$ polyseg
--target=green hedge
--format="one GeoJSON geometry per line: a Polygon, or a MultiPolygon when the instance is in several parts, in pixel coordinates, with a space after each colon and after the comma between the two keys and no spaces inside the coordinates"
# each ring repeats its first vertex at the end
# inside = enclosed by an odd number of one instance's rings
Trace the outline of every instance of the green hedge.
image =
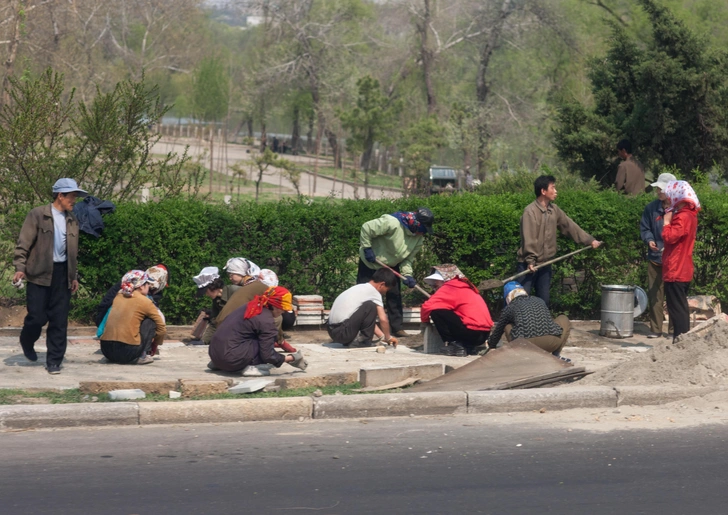
{"type": "MultiPolygon", "coordinates": [[[[229,257],[243,256],[278,273],[282,284],[297,294],[322,294],[328,306],[338,294],[355,282],[360,224],[385,213],[428,205],[436,215],[435,234],[428,238],[415,266],[416,278],[421,281],[433,264],[455,262],[475,283],[488,278],[503,278],[515,273],[520,214],[534,196],[525,194],[491,195],[464,194],[452,196],[369,201],[288,201],[260,204],[248,203],[232,207],[185,200],[171,200],[160,203],[119,205],[115,214],[107,216],[105,232],[100,239],[82,236],[79,261],[82,290],[74,299],[73,317],[86,320],[105,291],[130,269],[164,262],[170,270],[170,283],[161,306],[171,323],[190,322],[206,301],[194,297],[195,287],[192,278],[204,266],[223,266],[229,257]]],[[[634,284],[646,286],[646,269],[643,259],[643,246],[639,238],[639,220],[644,206],[655,197],[648,195],[630,198],[612,192],[560,192],[557,204],[585,230],[606,243],[602,249],[587,251],[556,267],[552,290],[552,309],[574,317],[599,318],[600,284],[634,284]],[[578,287],[559,287],[564,279],[574,279],[578,287]]],[[[725,304],[728,297],[722,277],[728,257],[728,199],[720,192],[701,191],[702,210],[695,253],[696,275],[693,292],[718,295],[725,304]]],[[[559,237],[559,255],[578,248],[576,244],[568,238],[559,237]]],[[[488,302],[495,307],[500,292],[494,292],[488,302]]],[[[422,301],[411,293],[407,300],[414,303],[422,301]]]]}

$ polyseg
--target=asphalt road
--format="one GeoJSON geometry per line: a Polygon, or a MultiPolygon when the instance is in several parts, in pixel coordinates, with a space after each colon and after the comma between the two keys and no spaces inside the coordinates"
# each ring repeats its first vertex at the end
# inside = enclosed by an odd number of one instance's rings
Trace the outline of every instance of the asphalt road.
{"type": "Polygon", "coordinates": [[[681,430],[590,432],[538,426],[528,427],[494,424],[486,415],[431,419],[421,418],[162,427],[89,429],[0,433],[0,514],[25,514],[283,514],[287,513],[370,514],[490,513],[495,514],[725,514],[728,427],[708,426],[681,430]]]}

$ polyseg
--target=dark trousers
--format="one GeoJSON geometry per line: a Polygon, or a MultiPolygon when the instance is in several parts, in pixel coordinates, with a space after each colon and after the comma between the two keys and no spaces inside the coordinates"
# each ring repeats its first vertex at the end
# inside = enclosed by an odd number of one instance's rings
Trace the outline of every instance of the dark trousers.
{"type": "Polygon", "coordinates": [[[295,325],[296,319],[296,315],[292,312],[288,312],[284,311],[282,314],[282,330],[286,331],[291,329],[295,325]]]}
{"type": "Polygon", "coordinates": [[[331,325],[327,323],[327,331],[332,340],[345,345],[349,345],[357,336],[360,331],[363,337],[369,341],[373,338],[377,316],[377,305],[371,301],[366,301],[351,316],[351,317],[343,322],[331,325]]]}
{"type": "Polygon", "coordinates": [[[453,311],[445,309],[438,309],[431,312],[430,317],[442,339],[446,342],[452,342],[457,341],[467,348],[475,347],[484,344],[489,335],[489,331],[478,331],[467,328],[457,314],[453,311]]]}
{"type": "Polygon", "coordinates": [[[140,328],[140,345],[132,345],[121,342],[101,340],[101,349],[103,354],[110,362],[120,364],[127,364],[132,363],[141,357],[150,352],[154,336],[156,332],[156,324],[152,319],[146,318],[142,321],[140,328]]]}
{"type": "Polygon", "coordinates": [[[673,339],[682,334],[690,331],[690,316],[688,302],[687,298],[690,282],[664,282],[664,288],[668,311],[673,328],[673,339]]]}
{"type": "Polygon", "coordinates": [[[46,338],[47,353],[46,358],[46,365],[60,365],[63,360],[67,346],[67,337],[68,315],[70,308],[71,291],[68,282],[68,273],[67,262],[54,263],[51,286],[42,286],[29,282],[27,284],[26,295],[27,313],[20,336],[20,343],[24,350],[33,349],[36,342],[40,336],[43,326],[48,323],[46,338]]]}
{"type": "MultiPolygon", "coordinates": [[[[518,279],[518,281],[524,288],[527,293],[531,296],[531,290],[535,287],[536,291],[535,295],[543,300],[548,308],[550,305],[550,284],[553,274],[552,265],[547,266],[539,269],[536,272],[530,273],[518,279]]],[[[519,273],[528,269],[528,265],[524,262],[518,262],[517,269],[519,273]]]]}
{"type": "MultiPolygon", "coordinates": [[[[398,280],[395,287],[390,289],[385,296],[385,308],[389,321],[392,335],[401,330],[403,322],[403,311],[400,280],[398,280]]],[[[367,283],[371,280],[376,270],[371,269],[364,264],[360,258],[357,276],[357,284],[367,283]]],[[[399,273],[399,266],[393,266],[392,268],[399,273]]]]}

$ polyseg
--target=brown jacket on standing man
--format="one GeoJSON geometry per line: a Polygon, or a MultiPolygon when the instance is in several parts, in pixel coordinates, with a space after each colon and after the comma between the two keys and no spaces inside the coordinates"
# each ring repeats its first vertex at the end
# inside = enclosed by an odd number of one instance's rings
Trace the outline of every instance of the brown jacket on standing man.
{"type": "Polygon", "coordinates": [[[68,178],[61,178],[53,186],[53,203],[32,209],[26,217],[16,246],[13,263],[16,271],[12,282],[20,288],[24,279],[28,281],[26,293],[27,313],[20,336],[20,341],[25,357],[31,361],[38,360],[34,346],[40,335],[43,326],[48,323],[46,342],[47,349],[46,366],[49,374],[58,374],[66,351],[68,316],[71,295],[78,289],[77,268],[79,225],[72,212],[76,198],[87,196],[87,192],[78,188],[76,181],[68,178]]]}
{"type": "Polygon", "coordinates": [[[624,139],[617,144],[618,154],[622,161],[619,166],[615,183],[617,192],[623,189],[626,194],[634,196],[638,195],[644,192],[645,188],[645,174],[641,165],[632,157],[632,146],[629,140],[624,139]]]}
{"type": "Polygon", "coordinates": [[[532,271],[520,280],[526,292],[530,295],[532,287],[536,287],[536,295],[544,301],[548,308],[550,300],[550,282],[553,274],[551,264],[536,270],[535,267],[553,258],[557,251],[557,236],[559,231],[581,245],[590,245],[595,249],[602,243],[584,231],[559,208],[554,202],[557,196],[555,184],[556,179],[552,176],[543,175],[538,177],[534,183],[534,192],[537,199],[526,207],[521,218],[521,243],[517,255],[517,272],[521,272],[527,269],[532,271]]]}

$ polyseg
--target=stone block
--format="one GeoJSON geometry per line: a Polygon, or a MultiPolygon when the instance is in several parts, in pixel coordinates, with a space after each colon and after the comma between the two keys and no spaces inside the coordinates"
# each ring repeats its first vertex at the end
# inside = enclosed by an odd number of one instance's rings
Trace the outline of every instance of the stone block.
{"type": "Polygon", "coordinates": [[[276,379],[275,384],[281,387],[281,389],[290,389],[312,387],[337,386],[356,383],[359,379],[359,374],[356,372],[345,372],[341,373],[337,373],[320,376],[305,376],[289,377],[276,379]]]}
{"type": "Polygon", "coordinates": [[[297,420],[301,417],[306,418],[312,418],[313,400],[309,397],[291,397],[289,398],[274,398],[190,401],[185,402],[147,403],[139,403],[139,423],[143,425],[160,424],[213,423],[277,420],[297,420]]]}
{"type": "Polygon", "coordinates": [[[143,399],[147,396],[144,391],[140,389],[125,389],[123,390],[113,390],[108,393],[110,399],[115,401],[126,400],[130,400],[143,399]]]}
{"type": "Polygon", "coordinates": [[[314,399],[314,419],[359,418],[422,415],[442,415],[462,413],[467,413],[467,395],[463,392],[428,392],[424,393],[406,393],[324,396],[314,399]]]}
{"type": "Polygon", "coordinates": [[[148,394],[166,394],[171,390],[177,390],[178,386],[178,381],[175,380],[171,381],[81,381],[79,384],[79,389],[82,393],[91,394],[107,393],[113,390],[135,389],[139,389],[148,394]]]}
{"type": "Polygon", "coordinates": [[[215,395],[223,393],[227,393],[230,383],[224,380],[186,380],[182,379],[180,382],[180,391],[183,397],[188,398],[215,395]]]}
{"type": "Polygon", "coordinates": [[[467,392],[468,398],[468,413],[494,413],[528,411],[536,411],[541,409],[554,410],[562,410],[576,408],[608,408],[617,406],[617,394],[613,388],[604,386],[596,386],[594,387],[544,388],[516,390],[496,390],[467,392]]]}
{"type": "Polygon", "coordinates": [[[392,367],[361,369],[359,376],[362,387],[375,387],[387,385],[399,382],[409,378],[418,378],[424,380],[431,380],[444,374],[444,367],[442,363],[434,363],[432,364],[392,367]]]}
{"type": "Polygon", "coordinates": [[[274,383],[276,381],[272,379],[254,379],[250,380],[244,381],[236,385],[231,387],[226,390],[230,393],[237,394],[253,393],[262,390],[266,387],[274,383]]]}

